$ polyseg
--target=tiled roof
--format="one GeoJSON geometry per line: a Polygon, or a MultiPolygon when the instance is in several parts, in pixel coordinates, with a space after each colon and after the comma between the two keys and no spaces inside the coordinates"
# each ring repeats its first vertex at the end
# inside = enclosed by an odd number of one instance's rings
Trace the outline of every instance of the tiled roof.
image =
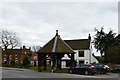
{"type": "Polygon", "coordinates": [[[50,40],[47,44],[40,49],[41,50],[37,52],[39,53],[74,53],[71,47],[70,47],[61,39],[59,35],[56,35],[55,37],[50,40]]]}
{"type": "Polygon", "coordinates": [[[85,49],[89,49],[90,47],[90,39],[78,39],[74,40],[63,40],[74,50],[78,50],[85,49]]]}

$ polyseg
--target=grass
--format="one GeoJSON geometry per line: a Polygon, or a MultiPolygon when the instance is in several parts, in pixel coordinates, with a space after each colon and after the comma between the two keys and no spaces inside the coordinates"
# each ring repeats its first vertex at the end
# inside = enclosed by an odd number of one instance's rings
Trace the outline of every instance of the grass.
{"type": "Polygon", "coordinates": [[[38,66],[32,66],[29,68],[27,69],[34,70],[38,70],[38,66]]]}
{"type": "MultiPolygon", "coordinates": [[[[61,70],[58,70],[59,69],[55,70],[55,73],[68,73],[68,69],[65,68],[61,70]]],[[[27,68],[31,70],[38,70],[38,66],[31,66],[30,68],[27,68]]],[[[52,68],[50,66],[48,66],[46,72],[51,72],[52,68]]],[[[44,70],[42,70],[43,72],[44,70]]],[[[42,68],[43,69],[43,68],[42,68]]]]}
{"type": "Polygon", "coordinates": [[[61,70],[57,70],[54,72],[59,73],[68,73],[68,69],[65,68],[61,70]]]}

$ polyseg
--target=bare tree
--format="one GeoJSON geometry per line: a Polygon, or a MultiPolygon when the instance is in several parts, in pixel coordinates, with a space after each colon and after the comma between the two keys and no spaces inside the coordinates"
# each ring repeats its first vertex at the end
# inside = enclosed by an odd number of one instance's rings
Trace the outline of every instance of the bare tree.
{"type": "Polygon", "coordinates": [[[42,48],[39,46],[32,46],[32,47],[33,52],[37,52],[42,48]]]}
{"type": "Polygon", "coordinates": [[[10,48],[12,49],[16,47],[20,44],[20,41],[16,33],[15,32],[11,32],[7,30],[1,30],[0,33],[0,41],[1,47],[2,45],[5,49],[10,48]]]}

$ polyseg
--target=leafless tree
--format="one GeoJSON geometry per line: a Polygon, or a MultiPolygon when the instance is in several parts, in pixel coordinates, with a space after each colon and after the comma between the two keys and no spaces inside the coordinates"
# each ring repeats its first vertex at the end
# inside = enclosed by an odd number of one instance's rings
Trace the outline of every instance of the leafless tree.
{"type": "Polygon", "coordinates": [[[15,32],[13,32],[6,30],[1,30],[0,33],[0,43],[2,47],[3,45],[4,49],[11,48],[12,49],[16,47],[20,44],[20,40],[15,32]]]}
{"type": "Polygon", "coordinates": [[[32,46],[32,47],[33,52],[37,52],[42,48],[39,46],[32,46]]]}

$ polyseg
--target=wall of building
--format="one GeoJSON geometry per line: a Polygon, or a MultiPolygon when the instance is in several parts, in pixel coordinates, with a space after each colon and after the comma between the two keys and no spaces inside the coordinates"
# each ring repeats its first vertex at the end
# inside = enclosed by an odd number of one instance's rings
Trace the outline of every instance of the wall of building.
{"type": "Polygon", "coordinates": [[[75,57],[76,62],[77,60],[77,64],[79,64],[79,61],[84,61],[84,64],[88,63],[89,65],[91,57],[90,54],[90,50],[73,50],[76,52],[75,57]],[[84,57],[79,57],[79,51],[84,51],[84,57]]]}
{"type": "MultiPolygon", "coordinates": [[[[96,62],[97,64],[98,62],[98,61],[92,54],[92,50],[91,49],[89,50],[74,50],[74,52],[76,52],[74,56],[75,58],[75,60],[78,66],[79,62],[80,61],[84,61],[84,64],[88,64],[96,62]],[[84,57],[79,57],[79,51],[84,51],[84,57]]],[[[70,60],[70,59],[67,55],[63,55],[65,56],[61,59],[65,61],[62,61],[62,68],[69,68],[67,67],[66,66],[66,61],[64,60],[70,60]]]]}

